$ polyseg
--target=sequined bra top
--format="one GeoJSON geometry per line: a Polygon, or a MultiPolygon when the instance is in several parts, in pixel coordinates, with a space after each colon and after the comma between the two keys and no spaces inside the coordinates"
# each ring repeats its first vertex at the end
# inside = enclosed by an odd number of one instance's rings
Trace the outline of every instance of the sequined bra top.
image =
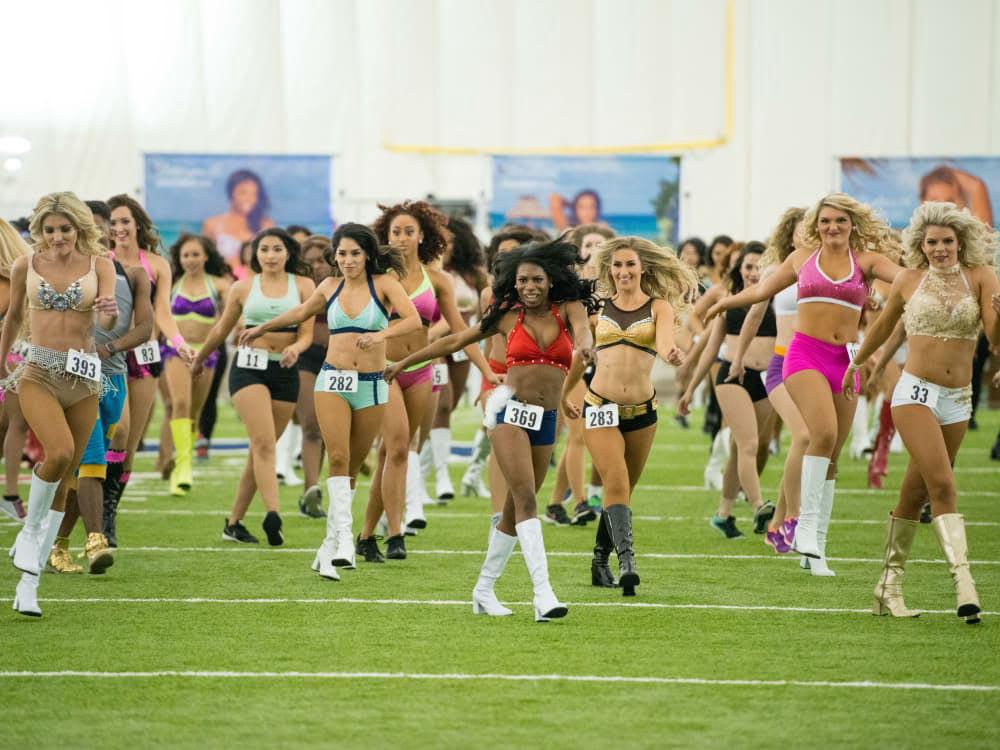
{"type": "Polygon", "coordinates": [[[836,280],[831,279],[822,269],[819,263],[821,250],[816,250],[799,270],[797,288],[799,305],[818,302],[840,305],[861,312],[866,302],[869,290],[862,271],[855,260],[854,253],[849,251],[851,270],[846,277],[836,280]]]}
{"type": "Polygon", "coordinates": [[[610,299],[605,302],[595,328],[595,348],[599,350],[618,345],[631,346],[652,355],[656,356],[656,328],[652,313],[652,297],[647,302],[634,311],[621,310],[610,299]]]}
{"type": "Polygon", "coordinates": [[[57,292],[53,286],[34,270],[34,256],[30,256],[28,262],[26,285],[28,308],[32,310],[51,310],[62,312],[69,310],[80,312],[92,311],[98,288],[98,281],[95,269],[96,256],[91,256],[89,271],[72,283],[62,292],[57,292]]]}
{"type": "Polygon", "coordinates": [[[976,341],[980,332],[981,312],[979,301],[973,294],[959,263],[950,268],[941,270],[932,267],[927,270],[910,299],[905,305],[902,318],[907,335],[976,341]]]}

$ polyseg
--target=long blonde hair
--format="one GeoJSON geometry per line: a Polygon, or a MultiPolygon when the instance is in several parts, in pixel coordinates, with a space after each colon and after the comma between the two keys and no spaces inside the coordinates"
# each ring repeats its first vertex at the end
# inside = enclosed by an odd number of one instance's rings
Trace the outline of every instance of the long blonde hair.
{"type": "Polygon", "coordinates": [[[958,242],[958,258],[960,263],[968,268],[992,265],[993,255],[1000,246],[1000,233],[973,216],[967,208],[961,209],[951,202],[926,202],[916,208],[911,217],[910,223],[903,233],[903,263],[910,268],[926,268],[930,264],[922,248],[928,226],[948,227],[954,231],[958,242]]]}
{"type": "Polygon", "coordinates": [[[762,256],[760,262],[761,268],[782,263],[795,249],[794,238],[796,229],[805,217],[806,209],[801,207],[789,207],[781,216],[776,227],[772,231],[767,239],[765,251],[762,256]]]}
{"type": "Polygon", "coordinates": [[[66,216],[77,230],[76,249],[85,256],[103,256],[107,254],[107,250],[101,242],[102,235],[94,220],[90,209],[72,192],[67,191],[48,194],[39,199],[32,213],[29,229],[37,251],[47,247],[42,230],[42,224],[45,218],[52,214],[60,214],[66,216]]]}
{"type": "Polygon", "coordinates": [[[658,246],[644,237],[626,236],[607,240],[600,245],[595,254],[599,294],[610,296],[616,288],[613,279],[611,262],[614,252],[621,250],[632,250],[637,254],[642,267],[640,287],[643,292],[654,299],[662,299],[670,304],[675,314],[675,325],[679,325],[680,315],[690,307],[697,296],[698,278],[694,270],[681,261],[671,249],[658,246]]]}
{"type": "Polygon", "coordinates": [[[876,214],[871,206],[862,203],[844,193],[830,193],[806,212],[803,220],[802,241],[807,246],[817,248],[823,245],[818,230],[819,215],[823,207],[828,207],[848,213],[853,226],[848,241],[850,247],[855,253],[869,251],[886,254],[885,239],[888,235],[888,227],[876,214]]]}
{"type": "Polygon", "coordinates": [[[16,229],[6,221],[0,218],[0,275],[9,278],[12,265],[16,259],[32,254],[31,248],[16,229]]]}

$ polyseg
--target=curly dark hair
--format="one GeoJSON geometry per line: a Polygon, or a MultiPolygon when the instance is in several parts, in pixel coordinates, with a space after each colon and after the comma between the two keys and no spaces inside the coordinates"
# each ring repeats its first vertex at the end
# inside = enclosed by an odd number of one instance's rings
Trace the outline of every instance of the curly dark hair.
{"type": "Polygon", "coordinates": [[[452,217],[448,221],[447,228],[453,235],[451,256],[444,269],[461,275],[472,287],[481,292],[488,284],[485,262],[485,256],[481,245],[470,224],[462,218],[452,217]]]}
{"type": "Polygon", "coordinates": [[[206,258],[204,272],[209,275],[223,277],[229,273],[229,268],[219,253],[214,241],[205,236],[189,233],[182,233],[169,249],[172,277],[175,281],[185,274],[180,261],[180,254],[182,246],[189,241],[197,241],[201,246],[206,258]]]}
{"type": "MultiPolygon", "coordinates": [[[[107,204],[109,210],[113,212],[116,208],[127,207],[137,228],[136,240],[139,248],[150,251],[159,253],[162,246],[161,238],[149,215],[138,201],[126,194],[118,194],[108,199],[107,204]]],[[[111,241],[114,250],[114,242],[113,237],[111,241]]]]}
{"type": "Polygon", "coordinates": [[[401,278],[405,276],[406,270],[401,251],[388,245],[380,245],[377,237],[372,229],[362,224],[350,222],[339,226],[332,236],[332,243],[325,253],[326,262],[333,268],[333,275],[339,278],[342,274],[336,262],[336,252],[342,240],[346,238],[351,239],[358,244],[366,255],[366,272],[370,275],[384,274],[392,269],[401,278]]]}
{"type": "Polygon", "coordinates": [[[744,260],[747,255],[754,254],[762,255],[766,252],[766,247],[763,243],[756,241],[749,241],[741,248],[737,263],[728,274],[727,284],[731,293],[735,294],[741,292],[744,288],[744,284],[741,272],[741,267],[744,260]]]}
{"type": "Polygon", "coordinates": [[[448,220],[446,215],[424,201],[406,201],[390,206],[378,204],[381,213],[372,226],[380,244],[389,245],[389,229],[392,221],[399,215],[409,215],[417,221],[423,234],[423,240],[418,247],[418,257],[421,263],[428,264],[440,257],[445,251],[449,234],[447,227],[448,220]]]}
{"type": "Polygon", "coordinates": [[[548,237],[529,226],[521,224],[510,224],[502,227],[493,235],[486,249],[486,256],[487,268],[492,270],[499,251],[500,244],[508,240],[515,240],[520,246],[535,241],[546,241],[548,237]]]}
{"type": "Polygon", "coordinates": [[[257,202],[247,215],[247,223],[249,228],[255,232],[259,231],[264,220],[270,210],[270,200],[261,178],[256,172],[246,169],[240,169],[231,173],[227,179],[226,188],[227,196],[231,202],[237,186],[244,182],[252,182],[256,185],[258,193],[257,202]]]}
{"type": "Polygon", "coordinates": [[[493,330],[500,318],[506,313],[522,305],[515,285],[518,268],[525,263],[530,263],[541,267],[550,280],[549,303],[580,301],[590,314],[598,310],[599,300],[596,295],[594,281],[582,279],[577,275],[575,268],[580,261],[578,247],[568,242],[559,239],[548,242],[532,242],[499,255],[494,265],[495,276],[492,287],[493,303],[485,310],[479,329],[485,333],[493,330]]]}
{"type": "Polygon", "coordinates": [[[251,249],[250,268],[255,273],[262,273],[262,268],[257,257],[257,252],[261,241],[268,237],[276,237],[281,240],[285,247],[288,255],[284,268],[286,272],[312,279],[310,267],[302,260],[301,245],[283,229],[278,227],[273,227],[261,231],[256,234],[251,242],[251,249]]]}

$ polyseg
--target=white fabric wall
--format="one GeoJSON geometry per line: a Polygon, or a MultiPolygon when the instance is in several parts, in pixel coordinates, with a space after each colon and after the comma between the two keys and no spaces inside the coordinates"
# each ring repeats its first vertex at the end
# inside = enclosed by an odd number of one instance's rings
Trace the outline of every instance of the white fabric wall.
{"type": "MultiPolygon", "coordinates": [[[[70,188],[87,198],[139,190],[142,172],[141,151],[301,153],[334,153],[336,218],[371,219],[376,201],[425,195],[482,198],[488,190],[488,168],[483,158],[395,153],[383,149],[383,142],[494,148],[597,147],[716,138],[723,130],[725,0],[111,0],[0,1],[5,37],[0,49],[0,134],[24,135],[34,143],[19,174],[0,174],[0,216],[24,214],[42,192],[70,188]]],[[[681,232],[762,237],[785,206],[810,202],[834,185],[836,155],[1000,154],[1000,0],[739,0],[735,2],[735,128],[728,146],[684,155],[681,232]]]]}

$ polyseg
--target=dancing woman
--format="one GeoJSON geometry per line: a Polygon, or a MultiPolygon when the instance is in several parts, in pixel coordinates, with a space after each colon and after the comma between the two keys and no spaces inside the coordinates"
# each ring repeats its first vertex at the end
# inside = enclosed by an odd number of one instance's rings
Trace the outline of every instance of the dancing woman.
{"type": "MultiPolygon", "coordinates": [[[[230,287],[224,262],[210,238],[183,233],[170,249],[172,272],[175,282],[170,294],[170,310],[181,334],[195,351],[200,349],[221,312],[222,304],[230,287]]],[[[210,388],[219,357],[217,351],[207,357],[203,371],[196,377],[178,355],[176,347],[169,343],[163,343],[160,348],[170,400],[169,424],[177,461],[170,476],[171,495],[185,495],[193,484],[192,469],[193,425],[197,423],[210,388]]]]}
{"type": "MultiPolygon", "coordinates": [[[[774,309],[768,308],[759,330],[748,348],[745,359],[749,365],[738,373],[731,373],[732,363],[728,353],[736,349],[741,329],[749,308],[739,307],[730,309],[712,324],[709,341],[704,350],[694,374],[678,404],[678,412],[686,415],[694,392],[714,361],[721,362],[714,384],[723,416],[730,427],[737,450],[737,470],[740,484],[753,508],[754,532],[762,535],[775,510],[773,503],[763,501],[759,478],[763,465],[758,461],[759,445],[767,443],[773,413],[764,385],[764,371],[773,349],[776,333],[774,309]],[[724,343],[727,354],[721,352],[724,343]]],[[[758,265],[765,249],[764,244],[754,241],[745,245],[729,278],[730,294],[734,295],[758,283],[758,265]]],[[[732,509],[735,499],[730,486],[724,486],[718,509],[710,524],[728,539],[744,536],[736,527],[732,509]]]]}
{"type": "MultiPolygon", "coordinates": [[[[744,358],[749,347],[756,337],[769,308],[773,310],[776,326],[773,354],[767,367],[764,384],[771,405],[789,431],[791,440],[779,485],[779,496],[775,516],[771,520],[765,535],[765,542],[780,554],[790,552],[798,519],[802,460],[808,441],[808,432],[802,417],[784,386],[782,368],[788,345],[794,333],[797,310],[797,284],[792,284],[769,300],[756,303],[747,315],[742,327],[730,370],[730,378],[742,381],[745,375],[744,358]]],[[[786,210],[768,240],[767,248],[761,259],[761,278],[764,279],[795,250],[801,248],[801,231],[805,208],[792,207],[786,210]]],[[[813,575],[822,575],[830,569],[824,567],[825,561],[817,561],[811,568],[813,575]]]]}
{"type": "Polygon", "coordinates": [[[78,463],[95,422],[99,394],[102,387],[100,360],[94,348],[94,322],[107,331],[118,321],[115,299],[115,270],[99,240],[101,236],[88,208],[71,192],[44,195],[34,207],[30,227],[36,253],[16,260],[11,269],[11,298],[0,341],[0,378],[6,378],[3,388],[17,391],[24,417],[42,445],[45,458],[32,472],[26,518],[11,553],[14,566],[22,572],[12,607],[23,615],[41,616],[37,600],[39,578],[63,517],[66,483],[78,463]],[[24,321],[26,300],[31,342],[24,360],[8,379],[7,356],[24,321]]]}
{"type": "Polygon", "coordinates": [[[972,357],[982,325],[993,347],[1000,344],[1000,284],[991,263],[991,254],[1000,244],[997,232],[952,203],[929,202],[917,207],[904,234],[904,262],[906,269],[895,278],[883,313],[872,326],[841,381],[845,396],[852,399],[857,388],[853,373],[886,341],[901,318],[907,335],[908,349],[904,369],[892,396],[892,417],[910,456],[897,505],[889,515],[882,572],[874,592],[873,614],[912,617],[920,613],[906,608],[901,587],[904,569],[919,523],[922,504],[929,494],[934,530],[949,566],[957,597],[957,615],[970,624],[979,622],[980,604],[968,563],[964,516],[959,513],[953,465],[967,429],[971,413],[972,357]]]}
{"type": "MultiPolygon", "coordinates": [[[[697,293],[698,275],[669,251],[637,236],[606,240],[595,254],[595,268],[600,288],[611,290],[611,298],[605,301],[595,324],[595,350],[599,352],[595,371],[584,396],[582,429],[586,446],[604,483],[603,511],[599,518],[591,570],[593,586],[622,587],[624,596],[632,596],[640,581],[634,561],[631,496],[644,468],[657,430],[657,403],[650,375],[657,355],[674,366],[683,363],[683,354],[676,344],[677,315],[686,309],[697,293]],[[616,583],[607,563],[613,549],[619,560],[619,579],[616,583]]],[[[572,395],[583,377],[583,358],[577,357],[562,387],[562,412],[574,423],[582,413],[572,395]]]]}
{"type": "Polygon", "coordinates": [[[556,597],[550,584],[540,521],[537,516],[536,494],[545,477],[555,441],[556,412],[565,375],[576,353],[585,364],[593,361],[592,336],[583,302],[593,303],[591,284],[580,280],[572,269],[578,259],[576,246],[560,241],[527,244],[497,257],[492,301],[478,328],[454,333],[410,355],[386,370],[386,379],[391,381],[411,363],[449,354],[499,333],[507,337],[507,382],[492,391],[485,413],[493,451],[509,489],[499,523],[490,535],[487,554],[473,592],[473,612],[493,616],[509,615],[512,611],[500,604],[494,592],[494,585],[519,540],[533,586],[535,620],[542,621],[565,616],[568,610],[556,597]]]}
{"type": "Polygon", "coordinates": [[[797,325],[781,370],[786,387],[809,429],[809,444],[802,463],[800,519],[795,531],[794,550],[810,558],[824,560],[827,532],[833,505],[837,460],[850,429],[855,404],[842,394],[841,379],[850,362],[847,346],[856,343],[863,308],[868,297],[869,279],[873,277],[891,282],[901,269],[882,253],[881,243],[887,235],[885,225],[875,217],[871,208],[840,192],[824,196],[804,217],[802,248],[793,251],[768,279],[740,293],[723,299],[709,310],[709,318],[726,310],[764,301],[797,281],[797,325]]]}
{"type": "Polygon", "coordinates": [[[245,347],[269,332],[311,320],[325,312],[329,334],[326,355],[314,387],[315,410],[327,449],[329,464],[327,534],[313,561],[313,569],[326,579],[339,580],[337,566],[355,568],[355,547],[352,532],[352,502],[357,474],[382,424],[390,389],[384,378],[386,340],[406,336],[420,328],[419,314],[398,280],[387,271],[405,272],[401,254],[392,248],[379,246],[374,232],[361,224],[347,223],[336,229],[326,261],[335,268],[334,276],[324,279],[306,301],[283,314],[243,332],[239,343],[245,347]],[[397,312],[399,323],[389,327],[389,308],[397,312]]]}
{"type": "MultiPolygon", "coordinates": [[[[299,382],[297,359],[312,344],[312,318],[297,324],[273,329],[263,336],[255,349],[241,349],[229,372],[229,393],[250,440],[249,457],[240,478],[232,510],[224,525],[223,538],[235,542],[254,543],[258,541],[241,523],[258,488],[266,509],[263,528],[271,547],[283,544],[277,479],[275,471],[275,444],[290,420],[298,396],[299,382]]],[[[252,242],[251,276],[234,283],[230,290],[222,316],[210,331],[192,366],[193,376],[200,375],[209,357],[223,343],[242,316],[248,328],[261,325],[297,307],[314,293],[315,286],[304,263],[298,243],[282,229],[270,228],[259,232],[252,242]]]]}
{"type": "MultiPolygon", "coordinates": [[[[374,539],[374,529],[384,509],[388,521],[387,558],[405,560],[406,552],[402,527],[405,500],[406,508],[406,525],[418,529],[426,527],[420,494],[406,489],[420,483],[419,458],[410,445],[423,420],[432,392],[432,365],[430,359],[417,360],[410,358],[407,367],[390,387],[389,401],[382,427],[382,442],[359,544],[366,561],[376,561],[380,555],[374,539]]],[[[447,240],[446,217],[424,201],[407,202],[382,208],[382,212],[373,227],[380,244],[396,247],[402,255],[406,270],[401,282],[420,315],[423,325],[420,329],[389,341],[386,353],[389,361],[399,361],[427,345],[429,326],[442,317],[455,333],[467,329],[456,304],[452,282],[445,272],[429,267],[445,251],[447,240]]],[[[464,352],[485,376],[495,379],[481,351],[475,346],[467,346],[464,352]]]]}

